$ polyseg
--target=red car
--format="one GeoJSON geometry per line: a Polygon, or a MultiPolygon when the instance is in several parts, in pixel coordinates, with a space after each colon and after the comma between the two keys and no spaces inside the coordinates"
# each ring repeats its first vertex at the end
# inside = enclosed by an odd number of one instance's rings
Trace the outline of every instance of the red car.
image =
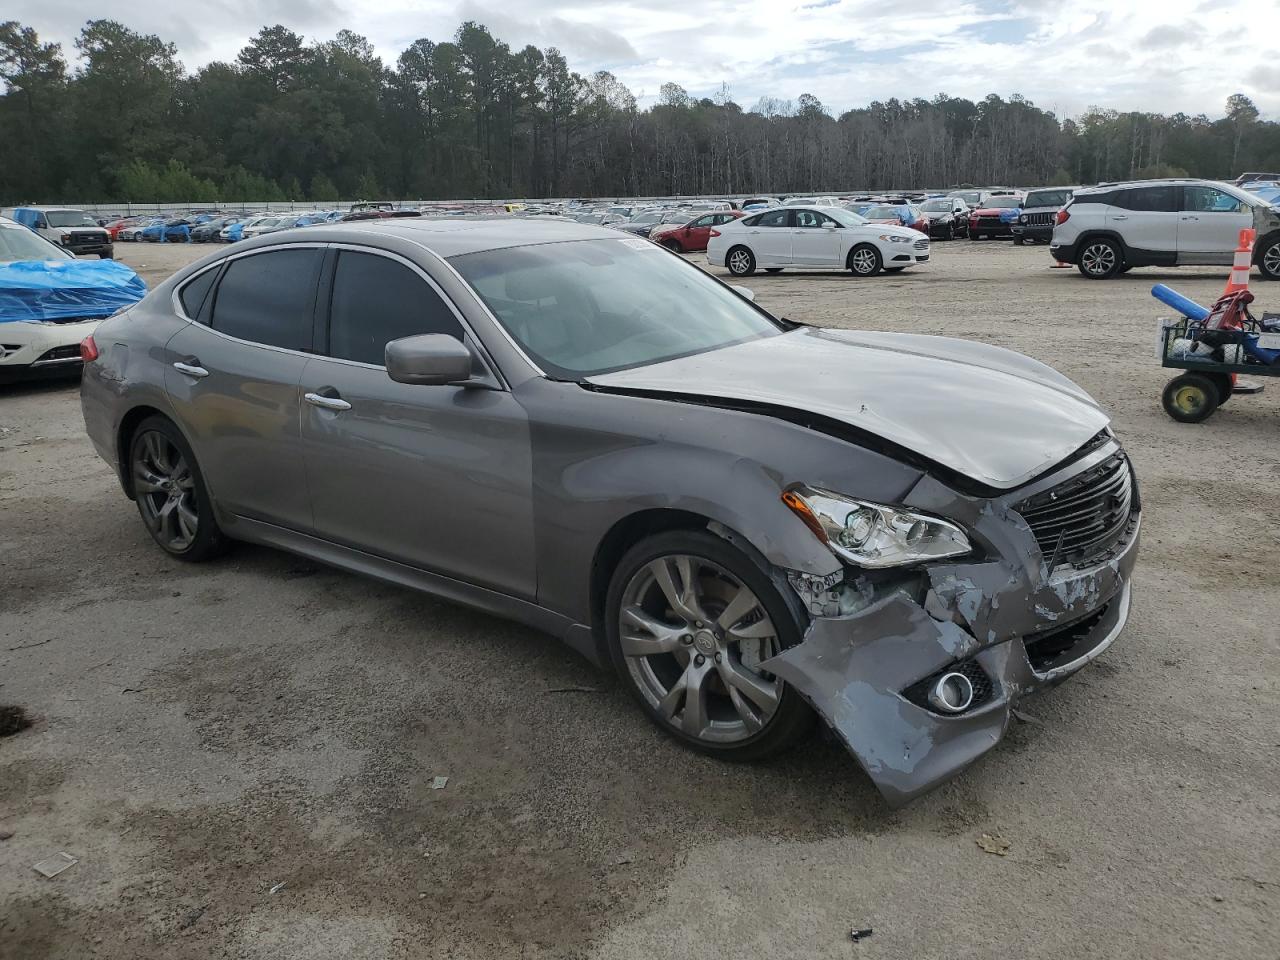
{"type": "Polygon", "coordinates": [[[987,237],[1013,237],[1012,227],[1018,216],[1018,212],[1022,205],[1022,197],[1016,194],[1002,194],[988,197],[969,215],[969,237],[975,240],[987,237]]]}
{"type": "Polygon", "coordinates": [[[703,214],[684,224],[662,224],[654,227],[649,236],[650,240],[678,253],[701,251],[706,251],[712,228],[742,217],[745,213],[740,210],[729,210],[703,214]]]}
{"type": "Polygon", "coordinates": [[[140,224],[143,218],[124,218],[108,222],[105,227],[113,242],[118,239],[118,235],[121,230],[140,224]]]}

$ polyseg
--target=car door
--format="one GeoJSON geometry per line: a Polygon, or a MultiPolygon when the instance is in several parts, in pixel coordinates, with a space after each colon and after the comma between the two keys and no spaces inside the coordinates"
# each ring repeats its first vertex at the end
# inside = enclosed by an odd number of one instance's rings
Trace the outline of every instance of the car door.
{"type": "Polygon", "coordinates": [[[324,355],[311,357],[303,374],[302,436],[318,537],[416,567],[527,599],[535,596],[530,435],[526,414],[485,360],[477,359],[476,386],[403,384],[390,379],[384,365],[385,344],[392,340],[419,334],[446,334],[467,342],[478,355],[483,352],[453,306],[419,266],[388,252],[346,247],[336,250],[324,355]]]}
{"type": "Polygon", "coordinates": [[[814,210],[798,209],[793,212],[793,225],[791,229],[792,261],[794,265],[825,266],[840,266],[839,251],[840,243],[839,226],[833,218],[814,210]]]}
{"type": "Polygon", "coordinates": [[[1146,187],[1118,189],[1110,200],[1105,219],[1106,225],[1116,231],[1133,254],[1135,260],[1148,261],[1159,264],[1174,264],[1179,241],[1178,187],[1171,185],[1157,185],[1146,187]]]}
{"type": "Polygon", "coordinates": [[[185,317],[192,321],[165,344],[165,385],[175,417],[189,439],[218,507],[233,514],[305,531],[311,527],[311,507],[306,486],[300,438],[300,378],[312,347],[317,286],[324,252],[320,246],[288,246],[231,258],[221,270],[217,267],[197,275],[179,291],[178,303],[185,317]]]}
{"type": "Polygon", "coordinates": [[[707,214],[692,221],[679,231],[679,235],[682,248],[687,251],[706,250],[707,244],[712,226],[720,221],[717,214],[707,214]]]}
{"type": "Polygon", "coordinates": [[[1238,244],[1240,230],[1253,227],[1253,209],[1241,200],[1216,188],[1205,185],[1185,185],[1180,188],[1181,198],[1179,214],[1178,251],[1178,264],[1230,264],[1238,244]]]}
{"type": "Polygon", "coordinates": [[[745,230],[747,242],[756,259],[757,265],[763,267],[788,265],[792,263],[791,209],[775,209],[759,215],[745,230]]]}

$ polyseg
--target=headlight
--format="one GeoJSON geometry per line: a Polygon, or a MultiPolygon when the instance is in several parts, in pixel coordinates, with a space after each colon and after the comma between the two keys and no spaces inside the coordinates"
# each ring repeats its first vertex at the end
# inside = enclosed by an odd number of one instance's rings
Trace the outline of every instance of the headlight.
{"type": "Polygon", "coordinates": [[[1018,217],[1018,222],[1021,224],[1027,224],[1029,219],[1027,215],[1023,214],[1018,217]]]}
{"type": "Polygon", "coordinates": [[[893,235],[881,235],[879,239],[887,242],[898,243],[913,243],[915,238],[893,235]]]}
{"type": "Polygon", "coordinates": [[[71,241],[71,234],[60,234],[60,243],[63,245],[70,245],[71,241]]]}
{"type": "Polygon", "coordinates": [[[972,548],[965,532],[958,526],[942,519],[901,508],[852,499],[828,491],[800,486],[784,492],[782,500],[838,557],[863,568],[878,569],[959,556],[971,552],[972,548]]]}

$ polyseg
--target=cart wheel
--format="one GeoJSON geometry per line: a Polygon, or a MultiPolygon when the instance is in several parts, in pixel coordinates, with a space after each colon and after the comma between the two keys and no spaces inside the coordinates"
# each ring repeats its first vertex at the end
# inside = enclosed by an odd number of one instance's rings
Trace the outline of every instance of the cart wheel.
{"type": "Polygon", "coordinates": [[[1216,373],[1206,375],[1214,384],[1217,390],[1219,406],[1226,403],[1233,393],[1234,387],[1230,374],[1216,373]]]}
{"type": "Polygon", "coordinates": [[[1163,391],[1162,402],[1165,411],[1175,420],[1186,423],[1196,423],[1204,421],[1212,414],[1218,405],[1218,387],[1206,376],[1196,373],[1190,373],[1176,377],[1167,384],[1163,391]]]}

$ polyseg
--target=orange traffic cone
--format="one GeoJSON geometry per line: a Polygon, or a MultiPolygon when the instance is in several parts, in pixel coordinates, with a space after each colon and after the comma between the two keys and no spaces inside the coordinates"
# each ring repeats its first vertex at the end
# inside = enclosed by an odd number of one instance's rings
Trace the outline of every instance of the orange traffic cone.
{"type": "Polygon", "coordinates": [[[1257,232],[1253,229],[1241,229],[1239,236],[1239,245],[1235,251],[1233,265],[1223,296],[1248,289],[1250,269],[1252,260],[1252,250],[1257,232]]]}

